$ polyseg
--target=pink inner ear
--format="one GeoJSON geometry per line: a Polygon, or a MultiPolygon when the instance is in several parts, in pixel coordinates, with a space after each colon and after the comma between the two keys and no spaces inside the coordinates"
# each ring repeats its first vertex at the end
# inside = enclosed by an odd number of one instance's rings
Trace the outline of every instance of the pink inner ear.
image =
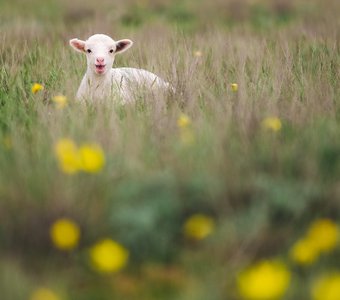
{"type": "Polygon", "coordinates": [[[79,50],[80,51],[85,51],[85,42],[77,39],[75,39],[71,41],[72,46],[79,50]]]}
{"type": "Polygon", "coordinates": [[[126,40],[123,40],[119,41],[116,45],[116,52],[118,52],[124,50],[131,42],[126,40]]]}

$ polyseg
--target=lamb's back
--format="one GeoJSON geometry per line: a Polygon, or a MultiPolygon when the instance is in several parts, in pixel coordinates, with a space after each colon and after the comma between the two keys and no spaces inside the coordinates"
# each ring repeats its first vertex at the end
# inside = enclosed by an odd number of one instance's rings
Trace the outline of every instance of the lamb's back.
{"type": "Polygon", "coordinates": [[[168,86],[168,83],[166,82],[155,74],[146,70],[142,69],[132,68],[127,68],[114,68],[111,70],[114,81],[121,86],[125,84],[132,84],[143,85],[147,87],[151,87],[164,88],[168,86]]]}

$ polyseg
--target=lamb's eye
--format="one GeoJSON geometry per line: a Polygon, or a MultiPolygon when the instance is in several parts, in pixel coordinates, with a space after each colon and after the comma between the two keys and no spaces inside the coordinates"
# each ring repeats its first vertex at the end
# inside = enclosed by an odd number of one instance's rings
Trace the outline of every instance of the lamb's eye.
{"type": "Polygon", "coordinates": [[[111,53],[113,53],[115,51],[112,49],[108,51],[111,53]]]}
{"type": "Polygon", "coordinates": [[[85,50],[88,52],[86,53],[91,53],[93,51],[90,49],[85,50]]]}

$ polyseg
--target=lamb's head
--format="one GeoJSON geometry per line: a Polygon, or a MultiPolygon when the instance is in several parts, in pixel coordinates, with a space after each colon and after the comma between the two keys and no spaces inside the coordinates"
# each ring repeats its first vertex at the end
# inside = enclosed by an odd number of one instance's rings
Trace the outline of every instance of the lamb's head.
{"type": "Polygon", "coordinates": [[[131,47],[133,43],[130,39],[126,39],[115,41],[107,35],[101,34],[96,34],[84,41],[77,39],[71,39],[70,44],[76,51],[81,52],[86,54],[87,60],[87,65],[88,71],[92,72],[97,75],[103,75],[107,73],[111,69],[117,53],[121,53],[131,47]]]}

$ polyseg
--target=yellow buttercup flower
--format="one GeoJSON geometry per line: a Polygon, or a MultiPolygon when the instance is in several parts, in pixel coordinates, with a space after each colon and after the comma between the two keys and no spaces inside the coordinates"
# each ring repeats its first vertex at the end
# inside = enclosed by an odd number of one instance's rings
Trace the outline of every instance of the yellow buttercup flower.
{"type": "Polygon", "coordinates": [[[202,57],[203,53],[201,51],[197,50],[195,51],[194,52],[194,56],[197,57],[202,57]]]}
{"type": "Polygon", "coordinates": [[[340,298],[340,273],[333,273],[335,274],[331,274],[323,276],[317,280],[312,288],[312,299],[315,300],[339,300],[340,298]]]}
{"type": "Polygon", "coordinates": [[[32,86],[31,90],[33,94],[35,94],[40,91],[44,89],[43,85],[42,85],[38,83],[34,83],[32,86]]]}
{"type": "Polygon", "coordinates": [[[203,240],[204,239],[213,233],[215,227],[215,223],[213,219],[213,218],[210,217],[202,214],[196,214],[192,216],[185,222],[183,229],[185,236],[191,239],[199,240],[203,240]]]}
{"type": "Polygon", "coordinates": [[[231,89],[233,92],[237,92],[238,90],[238,84],[236,83],[232,83],[231,85],[231,89]]]}
{"type": "Polygon", "coordinates": [[[30,300],[60,300],[60,299],[57,294],[52,291],[52,290],[45,288],[37,288],[32,294],[30,298],[30,300]]]}
{"type": "Polygon", "coordinates": [[[319,255],[319,251],[315,248],[313,242],[306,238],[298,241],[294,244],[290,251],[290,256],[292,260],[296,263],[300,265],[310,265],[312,264],[318,259],[319,255]]]}
{"type": "Polygon", "coordinates": [[[52,99],[55,104],[57,109],[61,109],[65,107],[67,104],[67,98],[65,96],[61,95],[56,95],[58,96],[54,96],[52,99]]]}
{"type": "Polygon", "coordinates": [[[187,128],[191,123],[191,121],[189,117],[185,114],[181,114],[177,121],[177,124],[179,128],[187,128]]]}
{"type": "Polygon", "coordinates": [[[81,169],[86,172],[92,173],[96,173],[102,170],[103,167],[105,163],[105,158],[104,153],[102,149],[99,145],[95,144],[87,144],[89,145],[84,145],[79,149],[79,153],[81,164],[81,169]]]}
{"type": "Polygon", "coordinates": [[[262,126],[266,129],[270,130],[274,132],[277,132],[281,130],[282,126],[281,120],[279,118],[275,117],[266,117],[262,122],[262,126]]]}
{"type": "Polygon", "coordinates": [[[98,271],[102,273],[110,273],[119,271],[127,265],[129,253],[128,250],[118,243],[108,238],[109,239],[104,239],[95,244],[90,250],[90,258],[92,266],[98,271]]]}
{"type": "Polygon", "coordinates": [[[55,151],[59,164],[60,169],[65,173],[70,174],[74,174],[79,170],[80,166],[80,159],[77,147],[75,143],[70,139],[61,139],[56,143],[55,147],[55,151]]]}
{"type": "Polygon", "coordinates": [[[326,253],[331,251],[337,246],[339,237],[339,231],[338,227],[336,223],[329,219],[320,219],[313,222],[310,227],[307,233],[307,237],[312,243],[314,248],[318,249],[321,253],[326,253]]]}
{"type": "Polygon", "coordinates": [[[74,249],[78,245],[80,238],[80,229],[78,225],[72,220],[67,218],[59,219],[53,223],[50,229],[50,236],[53,243],[55,247],[61,250],[65,250],[66,251],[74,249]]]}
{"type": "Polygon", "coordinates": [[[190,125],[191,125],[191,121],[189,117],[185,114],[182,113],[177,120],[177,126],[178,126],[180,130],[179,132],[180,136],[179,135],[181,143],[186,146],[190,145],[194,143],[195,139],[194,133],[190,125]]]}
{"type": "Polygon", "coordinates": [[[284,295],[289,286],[291,278],[291,273],[283,262],[276,260],[263,260],[254,265],[249,267],[240,273],[237,278],[237,284],[240,295],[245,299],[254,300],[271,300],[278,299],[284,295]]]}
{"type": "Polygon", "coordinates": [[[105,163],[105,157],[104,153],[102,149],[99,145],[95,144],[88,144],[82,145],[79,149],[77,146],[72,140],[68,139],[61,139],[56,143],[55,147],[55,151],[59,164],[60,169],[64,172],[70,174],[74,174],[79,171],[82,171],[90,173],[96,173],[102,170],[105,163]]]}
{"type": "Polygon", "coordinates": [[[333,250],[337,246],[339,238],[339,230],[337,224],[331,220],[327,219],[320,219],[315,221],[311,224],[305,237],[295,243],[291,249],[290,254],[291,259],[296,263],[302,265],[309,265],[315,262],[319,258],[320,254],[329,252],[333,250]]]}

